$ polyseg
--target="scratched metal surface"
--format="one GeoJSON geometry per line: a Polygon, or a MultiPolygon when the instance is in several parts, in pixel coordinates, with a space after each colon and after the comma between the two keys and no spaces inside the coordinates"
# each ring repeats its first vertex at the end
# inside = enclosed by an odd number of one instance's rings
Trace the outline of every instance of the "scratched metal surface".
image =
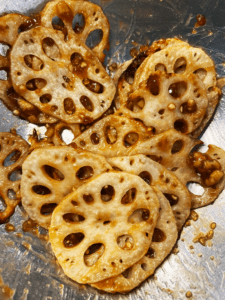
{"type": "MultiPolygon", "coordinates": [[[[176,255],[172,254],[157,270],[154,278],[150,278],[140,287],[128,295],[112,295],[101,293],[90,287],[82,287],[67,278],[56,263],[49,244],[36,238],[30,233],[24,233],[21,228],[23,221],[27,218],[21,208],[17,207],[16,212],[10,221],[16,228],[16,233],[22,233],[22,238],[17,237],[15,232],[6,233],[4,225],[0,225],[0,263],[1,275],[4,281],[14,292],[13,300],[58,300],[87,299],[91,300],[104,299],[141,299],[158,300],[185,299],[186,291],[191,291],[193,295],[192,299],[202,300],[225,299],[225,238],[224,230],[225,224],[225,193],[223,192],[213,205],[198,210],[199,220],[183,230],[178,244],[180,252],[176,255]],[[201,231],[208,232],[210,223],[214,221],[217,225],[211,247],[192,243],[193,237],[201,231]],[[29,251],[24,247],[24,241],[32,245],[29,251]],[[194,245],[194,249],[190,250],[189,245],[194,245]],[[214,260],[209,259],[213,256],[214,260]]],[[[110,22],[111,28],[111,47],[105,62],[122,62],[130,58],[129,52],[133,41],[142,44],[149,43],[156,39],[178,36],[194,45],[203,47],[213,58],[217,67],[218,77],[223,77],[225,72],[224,64],[225,60],[225,0],[219,0],[115,0],[96,0],[92,2],[101,5],[110,22]],[[200,13],[206,15],[207,23],[204,27],[197,28],[197,34],[191,34],[196,20],[196,15],[200,13]]],[[[202,140],[207,144],[212,143],[225,149],[225,97],[223,97],[213,120],[203,135],[202,140]]],[[[0,14],[4,12],[15,12],[27,14],[41,10],[47,0],[0,0],[0,14]]],[[[8,131],[14,126],[25,139],[35,126],[17,118],[0,103],[1,131],[8,131]]],[[[45,128],[41,126],[39,133],[44,134],[45,128]]]]}

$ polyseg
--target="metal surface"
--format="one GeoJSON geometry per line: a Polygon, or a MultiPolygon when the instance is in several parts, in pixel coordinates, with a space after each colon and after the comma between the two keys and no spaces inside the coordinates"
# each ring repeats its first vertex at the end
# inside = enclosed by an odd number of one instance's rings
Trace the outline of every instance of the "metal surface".
{"type": "MultiPolygon", "coordinates": [[[[1,275],[4,281],[14,292],[13,300],[68,300],[77,299],[81,300],[114,299],[164,299],[185,299],[186,291],[191,291],[193,295],[192,299],[202,300],[225,299],[225,235],[224,231],[225,223],[225,193],[223,192],[213,205],[197,210],[200,219],[196,222],[191,221],[192,226],[185,227],[178,242],[179,253],[170,255],[166,260],[157,270],[154,277],[149,279],[137,289],[127,295],[111,295],[99,292],[93,288],[81,286],[68,279],[56,263],[49,244],[37,238],[31,233],[23,233],[22,224],[27,218],[21,207],[17,207],[16,212],[9,221],[16,227],[16,232],[7,233],[4,225],[0,225],[0,261],[1,275]],[[212,222],[218,223],[211,243],[205,247],[198,243],[194,244],[191,240],[201,231],[205,233],[209,230],[212,222]],[[27,243],[31,245],[30,251],[26,249],[27,243]],[[190,249],[190,245],[194,245],[194,249],[190,249]],[[22,232],[22,237],[17,234],[22,232]]],[[[223,77],[225,73],[225,0],[220,0],[97,0],[92,2],[99,4],[103,9],[110,22],[111,28],[111,46],[105,62],[122,62],[130,58],[129,51],[133,46],[132,42],[140,44],[150,43],[156,39],[176,36],[188,41],[190,44],[202,47],[214,60],[217,67],[218,77],[223,77]],[[207,22],[205,26],[196,29],[196,34],[192,34],[197,14],[205,15],[207,22]]],[[[212,143],[225,149],[225,98],[224,95],[213,119],[201,139],[207,144],[212,143]]],[[[38,11],[44,7],[46,0],[0,0],[0,13],[7,12],[16,12],[26,14],[38,11]]],[[[18,133],[26,138],[31,133],[34,126],[13,116],[0,102],[1,131],[9,131],[10,127],[15,127],[18,133]]],[[[42,134],[46,131],[43,127],[38,131],[42,134]]],[[[0,294],[0,299],[4,298],[0,294]]]]}

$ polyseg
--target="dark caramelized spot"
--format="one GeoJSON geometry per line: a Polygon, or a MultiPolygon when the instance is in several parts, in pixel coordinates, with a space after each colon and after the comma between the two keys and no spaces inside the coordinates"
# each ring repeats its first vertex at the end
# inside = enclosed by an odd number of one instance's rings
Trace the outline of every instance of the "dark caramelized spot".
{"type": "Polygon", "coordinates": [[[85,26],[85,19],[83,14],[75,14],[77,15],[73,18],[72,27],[75,33],[78,34],[82,33],[85,26]]]}
{"type": "Polygon", "coordinates": [[[163,242],[166,238],[166,237],[165,233],[161,230],[157,228],[155,228],[154,231],[152,239],[152,242],[163,242]]]}
{"type": "Polygon", "coordinates": [[[46,86],[47,82],[45,79],[39,78],[35,78],[30,80],[26,83],[26,88],[31,91],[35,91],[35,90],[44,88],[46,86]]]}
{"type": "Polygon", "coordinates": [[[167,199],[169,202],[171,206],[173,206],[177,204],[179,200],[179,197],[175,195],[166,193],[164,193],[164,195],[167,199]]]}
{"type": "Polygon", "coordinates": [[[68,235],[64,238],[63,243],[66,248],[71,248],[77,246],[84,238],[84,234],[80,232],[76,233],[73,233],[68,235]]]}
{"type": "Polygon", "coordinates": [[[121,201],[121,203],[125,205],[127,204],[131,204],[135,199],[137,191],[136,188],[132,188],[128,190],[122,198],[121,201]]]}
{"type": "Polygon", "coordinates": [[[96,29],[92,31],[91,31],[88,36],[85,43],[88,48],[92,49],[96,47],[102,40],[103,36],[103,31],[100,29],[96,29]]]}
{"type": "Polygon", "coordinates": [[[29,30],[40,25],[41,21],[41,18],[39,14],[34,14],[34,15],[29,18],[29,19],[24,22],[19,26],[19,30],[18,31],[19,33],[22,32],[29,30]]]}
{"type": "Polygon", "coordinates": [[[113,144],[116,143],[117,139],[117,131],[115,127],[111,126],[106,126],[105,133],[106,142],[109,144],[113,144]]]}
{"type": "Polygon", "coordinates": [[[174,65],[174,73],[176,74],[180,74],[184,73],[186,69],[187,63],[186,59],[183,57],[181,57],[177,59],[174,65]]]}
{"type": "MultiPolygon", "coordinates": [[[[198,14],[196,17],[197,21],[197,25],[200,26],[204,26],[206,23],[206,19],[204,15],[198,14]]],[[[196,25],[195,27],[197,27],[196,25]]]]}
{"type": "Polygon", "coordinates": [[[103,93],[104,89],[103,85],[93,80],[89,79],[83,79],[83,83],[87,89],[95,93],[99,94],[103,93]]]}
{"type": "Polygon", "coordinates": [[[148,171],[144,171],[142,172],[141,172],[138,176],[142,178],[146,183],[150,185],[152,180],[150,173],[148,171]]]}
{"type": "Polygon", "coordinates": [[[50,102],[52,98],[51,94],[45,94],[40,97],[40,101],[42,104],[46,104],[50,102]]]}
{"type": "Polygon", "coordinates": [[[100,140],[99,135],[96,133],[92,133],[90,139],[91,137],[91,140],[92,144],[96,145],[99,144],[100,140]]]}
{"type": "Polygon", "coordinates": [[[81,96],[80,99],[81,104],[86,108],[84,109],[86,109],[91,112],[95,109],[94,108],[92,101],[86,96],[81,96]]]}
{"type": "Polygon", "coordinates": [[[47,215],[47,216],[51,214],[52,214],[52,213],[56,207],[57,205],[57,203],[48,203],[50,204],[45,204],[41,207],[41,211],[40,211],[42,215],[47,215]]]}
{"type": "Polygon", "coordinates": [[[40,185],[34,185],[32,188],[32,189],[36,194],[41,195],[46,195],[51,194],[50,188],[49,190],[47,187],[40,185]]]}
{"type": "Polygon", "coordinates": [[[24,61],[27,66],[32,69],[36,71],[39,71],[43,69],[44,65],[43,61],[39,58],[37,56],[33,55],[29,54],[31,55],[27,55],[24,57],[24,61]]]}
{"type": "Polygon", "coordinates": [[[134,132],[131,132],[127,134],[124,138],[124,146],[128,148],[129,147],[133,146],[138,140],[139,138],[139,134],[134,132]]]}
{"type": "Polygon", "coordinates": [[[188,129],[188,125],[187,124],[184,120],[180,119],[178,120],[176,120],[174,124],[174,129],[176,129],[176,130],[181,132],[182,133],[186,133],[188,129]]]}
{"type": "Polygon", "coordinates": [[[151,94],[155,96],[158,95],[159,95],[160,89],[160,78],[158,74],[151,74],[148,79],[147,82],[147,87],[151,93],[151,94]]]}
{"type": "Polygon", "coordinates": [[[178,140],[176,141],[175,141],[173,145],[171,150],[171,154],[173,154],[177,153],[181,151],[184,145],[184,144],[183,140],[178,140]]]}
{"type": "Polygon", "coordinates": [[[85,167],[82,167],[78,170],[76,174],[77,178],[79,178],[81,180],[86,180],[92,177],[94,173],[94,171],[92,167],[88,166],[83,166],[85,167]]]}
{"type": "Polygon", "coordinates": [[[88,204],[92,204],[94,201],[94,199],[92,195],[90,194],[84,194],[83,197],[84,201],[88,204]]]}
{"type": "Polygon", "coordinates": [[[152,248],[150,246],[146,254],[145,255],[146,257],[151,258],[155,258],[157,254],[156,255],[156,251],[152,248]]]}
{"type": "Polygon", "coordinates": [[[74,52],[71,56],[70,60],[73,67],[73,73],[75,73],[82,78],[86,78],[87,76],[87,64],[85,60],[81,54],[77,52],[74,52]]]}
{"type": "Polygon", "coordinates": [[[59,170],[49,165],[44,165],[42,168],[45,173],[51,178],[55,180],[60,181],[64,180],[65,177],[64,176],[59,170]]]}
{"type": "Polygon", "coordinates": [[[66,222],[71,223],[78,223],[83,221],[86,219],[81,215],[80,215],[73,213],[67,213],[63,215],[63,218],[66,222]]]}
{"type": "Polygon", "coordinates": [[[152,159],[152,160],[157,162],[160,163],[162,162],[162,157],[161,156],[151,155],[147,155],[148,158],[152,159]]]}
{"type": "Polygon", "coordinates": [[[146,221],[148,220],[150,215],[150,211],[147,209],[138,209],[134,211],[128,218],[128,222],[134,224],[140,223],[141,222],[146,221]]]}
{"type": "Polygon", "coordinates": [[[177,82],[170,85],[168,90],[170,95],[175,98],[178,98],[182,96],[186,92],[187,88],[187,83],[184,81],[179,81],[181,82],[177,82]]]}
{"type": "Polygon", "coordinates": [[[64,109],[67,114],[70,115],[74,114],[76,110],[75,105],[72,99],[71,98],[68,98],[64,99],[64,109]]]}
{"type": "Polygon", "coordinates": [[[143,97],[139,96],[137,97],[134,98],[134,100],[131,96],[128,100],[126,106],[130,111],[137,112],[141,111],[144,108],[145,104],[145,99],[143,97]]]}
{"type": "Polygon", "coordinates": [[[102,201],[107,202],[113,199],[113,198],[115,194],[115,190],[114,190],[113,186],[109,185],[107,185],[103,187],[101,191],[101,197],[102,201]]]}

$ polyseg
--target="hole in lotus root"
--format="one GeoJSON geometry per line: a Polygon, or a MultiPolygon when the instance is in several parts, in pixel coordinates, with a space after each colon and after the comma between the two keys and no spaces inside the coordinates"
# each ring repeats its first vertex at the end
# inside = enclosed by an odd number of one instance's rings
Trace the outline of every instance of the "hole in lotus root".
{"type": "Polygon", "coordinates": [[[88,179],[93,176],[94,172],[93,168],[89,166],[85,166],[83,167],[82,167],[78,170],[76,174],[77,178],[81,179],[79,180],[84,180],[88,179]]]}
{"type": "Polygon", "coordinates": [[[126,235],[119,236],[117,239],[117,243],[120,248],[124,250],[130,250],[132,249],[134,244],[133,237],[130,235],[126,234],[126,235]]]}
{"type": "Polygon", "coordinates": [[[101,243],[97,243],[92,245],[85,251],[84,258],[84,262],[86,266],[90,267],[94,265],[100,258],[103,254],[105,249],[104,245],[101,243]]]}
{"type": "Polygon", "coordinates": [[[128,218],[128,222],[134,224],[139,223],[145,221],[147,221],[149,219],[150,213],[148,209],[138,209],[134,211],[128,218]]]}
{"type": "Polygon", "coordinates": [[[0,42],[0,55],[5,57],[8,56],[9,53],[12,47],[8,44],[6,43],[0,42]]]}
{"type": "Polygon", "coordinates": [[[130,111],[137,112],[141,111],[144,107],[145,105],[145,101],[143,97],[137,96],[139,97],[137,97],[133,99],[130,97],[127,102],[126,106],[130,111]]]}
{"type": "Polygon", "coordinates": [[[5,81],[9,79],[9,72],[10,72],[8,68],[4,68],[0,69],[0,80],[5,81]]]}
{"type": "Polygon", "coordinates": [[[7,194],[8,198],[12,200],[16,200],[17,199],[16,192],[12,189],[8,189],[7,194]]]}
{"type": "Polygon", "coordinates": [[[127,204],[131,204],[135,199],[137,191],[136,188],[132,188],[128,190],[122,198],[121,201],[121,203],[125,205],[127,204]]]}
{"type": "Polygon", "coordinates": [[[202,196],[203,195],[205,191],[203,187],[198,183],[192,182],[188,182],[186,186],[187,186],[188,190],[193,194],[198,196],[202,196]]]}
{"type": "Polygon", "coordinates": [[[2,196],[0,194],[0,212],[4,212],[7,206],[2,196]]]}
{"type": "Polygon", "coordinates": [[[99,144],[100,140],[99,135],[97,133],[93,133],[92,135],[91,133],[91,138],[90,136],[92,144],[96,145],[99,144]]]}
{"type": "Polygon", "coordinates": [[[32,189],[36,194],[41,195],[46,195],[51,194],[51,193],[50,189],[44,186],[40,185],[34,185],[32,188],[32,189]]]}
{"type": "Polygon", "coordinates": [[[73,141],[74,137],[74,135],[70,128],[64,127],[60,129],[59,135],[60,137],[63,142],[68,145],[69,144],[73,141]]]}
{"type": "Polygon", "coordinates": [[[64,180],[65,177],[64,176],[59,170],[49,165],[44,165],[42,168],[45,173],[51,178],[55,180],[60,181],[64,180]]]}
{"type": "Polygon", "coordinates": [[[72,27],[75,33],[78,34],[82,33],[85,26],[85,19],[83,15],[84,14],[76,14],[76,15],[73,19],[72,23],[72,27]]]}
{"type": "Polygon", "coordinates": [[[191,100],[189,100],[181,105],[180,107],[180,111],[185,114],[189,113],[193,113],[197,111],[197,106],[195,100],[189,99],[191,100]]]}
{"type": "Polygon", "coordinates": [[[144,271],[148,271],[148,265],[146,263],[142,263],[141,266],[141,267],[144,271]]]}
{"type": "Polygon", "coordinates": [[[177,59],[174,65],[174,73],[179,74],[180,74],[184,73],[186,69],[187,63],[186,59],[183,57],[181,57],[177,59]]]}
{"type": "Polygon", "coordinates": [[[115,190],[114,190],[113,186],[109,185],[107,185],[103,187],[101,191],[101,197],[102,201],[107,202],[109,202],[113,198],[115,194],[115,190]]]}
{"type": "Polygon", "coordinates": [[[88,48],[92,49],[96,47],[102,40],[103,36],[103,31],[101,29],[97,29],[92,31],[91,31],[88,36],[86,40],[86,43],[85,43],[88,48]]]}
{"type": "Polygon", "coordinates": [[[44,88],[46,86],[47,82],[45,79],[40,78],[37,78],[29,80],[26,84],[26,88],[31,91],[35,91],[35,90],[44,88]]]}
{"type": "Polygon", "coordinates": [[[93,80],[89,79],[83,79],[83,83],[86,88],[91,91],[95,93],[99,94],[103,93],[104,89],[103,85],[93,80]]]}
{"type": "Polygon", "coordinates": [[[65,37],[67,34],[67,29],[64,24],[64,23],[61,18],[60,18],[57,16],[55,16],[52,20],[52,25],[55,30],[59,30],[63,32],[64,34],[65,37]]]}
{"type": "Polygon", "coordinates": [[[68,98],[64,99],[64,109],[67,114],[70,115],[74,114],[76,110],[75,105],[72,99],[71,98],[68,98]]]}
{"type": "Polygon", "coordinates": [[[83,221],[86,219],[81,215],[80,215],[73,213],[67,213],[63,215],[63,218],[66,222],[71,223],[78,223],[83,221]]]}
{"type": "Polygon", "coordinates": [[[187,124],[184,120],[180,119],[178,120],[176,120],[174,124],[174,130],[175,128],[178,132],[179,131],[183,133],[186,133],[188,129],[188,125],[187,124]]]}
{"type": "Polygon", "coordinates": [[[182,140],[179,140],[175,141],[172,147],[171,152],[173,154],[177,153],[181,151],[184,145],[184,142],[182,140]]]}
{"type": "Polygon", "coordinates": [[[59,49],[57,45],[53,39],[49,37],[45,38],[44,38],[42,42],[42,48],[47,57],[49,57],[52,61],[59,60],[61,58],[61,54],[59,49]]]}
{"type": "Polygon", "coordinates": [[[170,204],[170,206],[173,206],[177,204],[179,200],[179,197],[175,195],[166,193],[164,193],[165,198],[166,197],[170,204]]]}
{"type": "Polygon", "coordinates": [[[197,69],[195,72],[194,70],[194,74],[198,75],[199,78],[203,81],[205,78],[207,74],[207,72],[204,68],[201,68],[197,69]]]}
{"type": "Polygon", "coordinates": [[[121,274],[124,278],[129,279],[131,274],[132,266],[131,267],[127,269],[123,272],[121,274]]]}
{"type": "Polygon", "coordinates": [[[24,57],[24,61],[27,66],[28,67],[36,71],[39,71],[43,69],[44,65],[43,61],[41,59],[34,55],[27,55],[24,57]]]}
{"type": "Polygon", "coordinates": [[[15,169],[8,175],[9,180],[12,181],[17,181],[21,179],[22,172],[22,168],[20,167],[19,167],[15,169]]]}
{"type": "Polygon", "coordinates": [[[116,171],[123,171],[121,169],[115,166],[111,167],[116,171]]]}
{"type": "Polygon", "coordinates": [[[84,238],[85,237],[83,233],[79,232],[77,233],[73,233],[68,235],[64,238],[63,243],[66,248],[71,248],[76,246],[80,243],[81,243],[84,238]]]}
{"type": "Polygon", "coordinates": [[[166,236],[164,232],[158,228],[155,228],[154,231],[152,239],[152,242],[163,242],[166,238],[166,236]]]}
{"type": "Polygon", "coordinates": [[[55,208],[56,208],[57,204],[58,203],[47,203],[49,204],[45,204],[42,206],[40,211],[42,215],[46,215],[47,216],[51,215],[55,208]]]}
{"type": "Polygon", "coordinates": [[[142,172],[141,172],[138,176],[142,178],[146,183],[150,185],[152,180],[150,173],[148,171],[144,171],[142,172]]]}
{"type": "Polygon", "coordinates": [[[71,55],[70,59],[73,67],[73,72],[76,73],[83,75],[83,78],[86,74],[87,62],[86,64],[85,60],[81,54],[77,52],[75,52],[71,55]]]}
{"type": "Polygon", "coordinates": [[[117,131],[115,127],[111,126],[106,126],[105,133],[106,142],[109,144],[113,144],[116,143],[117,139],[117,131]]]}
{"type": "Polygon", "coordinates": [[[71,200],[71,204],[74,206],[78,206],[79,204],[77,201],[73,200],[71,200]]]}
{"type": "Polygon", "coordinates": [[[145,255],[146,257],[151,258],[155,258],[156,256],[156,251],[152,248],[150,246],[146,254],[145,255]]]}
{"type": "Polygon", "coordinates": [[[167,72],[166,66],[164,64],[158,63],[155,67],[155,71],[159,71],[158,70],[162,72],[167,72]]]}
{"type": "Polygon", "coordinates": [[[157,162],[160,163],[162,162],[162,157],[161,156],[151,155],[147,155],[148,158],[152,159],[152,160],[157,162]]]}
{"type": "Polygon", "coordinates": [[[81,96],[80,99],[81,104],[85,107],[84,108],[91,112],[95,109],[94,108],[92,101],[86,96],[81,96]]]}
{"type": "Polygon", "coordinates": [[[84,201],[88,204],[93,204],[94,200],[93,196],[90,194],[84,194],[83,197],[84,201]]]}
{"type": "Polygon", "coordinates": [[[155,96],[158,95],[159,95],[160,89],[160,78],[158,74],[151,74],[148,79],[147,82],[147,87],[151,93],[151,94],[155,96]]]}
{"type": "Polygon", "coordinates": [[[128,148],[129,147],[133,146],[138,140],[139,138],[139,134],[134,132],[131,132],[127,134],[124,138],[124,146],[128,148]]]}
{"type": "Polygon", "coordinates": [[[184,81],[179,81],[181,82],[177,82],[170,85],[168,90],[170,95],[175,98],[179,98],[180,97],[186,92],[187,88],[187,83],[184,81]]]}
{"type": "Polygon", "coordinates": [[[11,152],[5,159],[3,163],[3,167],[4,165],[5,167],[13,165],[20,157],[21,156],[21,152],[18,150],[14,150],[16,151],[11,152]]]}
{"type": "Polygon", "coordinates": [[[52,98],[51,94],[45,94],[40,97],[40,101],[42,104],[46,104],[50,102],[52,98]]]}

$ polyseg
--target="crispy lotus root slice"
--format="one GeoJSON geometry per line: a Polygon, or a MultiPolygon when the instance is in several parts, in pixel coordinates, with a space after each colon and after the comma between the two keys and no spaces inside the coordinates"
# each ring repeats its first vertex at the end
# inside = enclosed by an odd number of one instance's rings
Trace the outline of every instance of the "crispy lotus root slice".
{"type": "Polygon", "coordinates": [[[21,181],[20,179],[22,171],[22,165],[24,161],[28,154],[29,146],[21,137],[15,134],[11,133],[0,133],[0,188],[0,194],[1,200],[5,209],[0,212],[0,223],[6,222],[10,216],[14,213],[15,208],[21,199],[20,194],[20,185],[21,181]]]}
{"type": "Polygon", "coordinates": [[[188,190],[177,178],[173,173],[158,163],[149,158],[141,154],[127,157],[119,157],[111,158],[107,159],[110,165],[117,170],[119,169],[122,171],[132,174],[140,176],[145,182],[152,186],[156,186],[164,195],[168,200],[170,204],[175,217],[178,230],[180,230],[188,217],[190,213],[191,201],[191,197],[188,190]]]}
{"type": "Polygon", "coordinates": [[[161,209],[157,223],[154,232],[151,244],[146,254],[137,262],[118,276],[107,279],[106,280],[91,284],[95,288],[103,290],[107,292],[114,293],[118,292],[123,293],[129,292],[131,290],[142,283],[144,280],[154,273],[155,270],[163,261],[170,253],[176,241],[177,237],[177,229],[175,220],[169,204],[167,200],[159,190],[157,190],[157,194],[160,204],[161,209]]]}
{"type": "Polygon", "coordinates": [[[41,22],[43,27],[49,27],[62,30],[68,34],[68,39],[70,38],[70,34],[73,38],[74,34],[81,42],[85,43],[87,40],[89,35],[95,31],[98,31],[98,35],[102,35],[100,42],[92,48],[93,53],[98,57],[101,62],[103,62],[105,57],[104,50],[109,50],[109,34],[110,26],[108,20],[104,14],[101,8],[97,5],[87,1],[81,1],[67,0],[63,1],[59,0],[48,2],[41,14],[41,22]],[[74,17],[79,16],[82,18],[83,24],[78,24],[80,23],[73,24],[74,17]],[[53,25],[53,18],[57,16],[61,21],[61,25],[53,25]]]}
{"type": "Polygon", "coordinates": [[[65,42],[63,33],[49,28],[39,27],[26,32],[21,33],[14,46],[11,53],[11,63],[12,79],[15,91],[19,93],[31,103],[38,107],[42,111],[62,120],[67,123],[90,123],[95,119],[102,115],[110,106],[115,93],[115,85],[99,61],[89,49],[75,38],[65,42]]]}
{"type": "Polygon", "coordinates": [[[122,117],[114,115],[110,115],[97,122],[75,139],[74,138],[74,142],[77,146],[97,154],[97,153],[105,156],[106,157],[114,157],[124,155],[128,155],[130,151],[134,148],[136,144],[148,138],[152,135],[152,131],[147,131],[146,127],[141,123],[137,121],[130,119],[126,117],[122,117]]]}
{"type": "Polygon", "coordinates": [[[185,75],[175,74],[168,74],[159,70],[150,75],[148,80],[142,83],[138,90],[132,93],[120,109],[124,114],[133,118],[137,118],[144,122],[145,125],[154,127],[156,135],[157,134],[173,128],[186,134],[193,132],[200,124],[206,112],[208,105],[208,99],[206,94],[204,85],[200,79],[194,74],[185,75]]]}
{"type": "MultiPolygon", "coordinates": [[[[0,56],[0,70],[4,70],[6,73],[5,80],[0,80],[0,98],[6,106],[9,109],[14,112],[14,114],[33,123],[38,123],[36,124],[45,123],[53,123],[58,120],[48,115],[41,112],[33,105],[28,102],[19,95],[13,90],[11,81],[9,77],[10,69],[10,58],[8,54],[7,57],[0,56]]],[[[0,18],[0,30],[1,28],[0,37],[0,42],[7,45],[11,48],[15,42],[18,36],[20,31],[24,31],[30,28],[35,25],[34,20],[26,16],[18,14],[9,14],[0,18]]]]}
{"type": "Polygon", "coordinates": [[[97,155],[83,151],[75,151],[73,148],[65,146],[53,147],[50,146],[45,148],[36,149],[28,156],[23,165],[23,172],[21,182],[21,189],[22,203],[25,209],[31,218],[44,228],[48,228],[50,224],[52,211],[62,200],[68,193],[102,173],[107,172],[111,167],[102,156],[97,155]]]}
{"type": "Polygon", "coordinates": [[[192,208],[196,208],[204,206],[209,204],[213,202],[219,195],[223,189],[225,184],[225,175],[224,177],[225,169],[225,152],[220,148],[214,145],[209,145],[207,153],[195,152],[190,154],[186,166],[183,161],[181,164],[181,168],[175,172],[176,176],[181,180],[183,184],[196,183],[200,185],[204,190],[203,195],[198,195],[191,193],[192,199],[192,208]]]}
{"type": "Polygon", "coordinates": [[[80,283],[93,283],[119,274],[136,262],[146,253],[150,245],[153,233],[159,214],[159,201],[153,189],[137,176],[122,172],[111,172],[100,175],[90,182],[82,186],[63,200],[53,213],[49,234],[53,251],[67,276],[80,283]]]}

